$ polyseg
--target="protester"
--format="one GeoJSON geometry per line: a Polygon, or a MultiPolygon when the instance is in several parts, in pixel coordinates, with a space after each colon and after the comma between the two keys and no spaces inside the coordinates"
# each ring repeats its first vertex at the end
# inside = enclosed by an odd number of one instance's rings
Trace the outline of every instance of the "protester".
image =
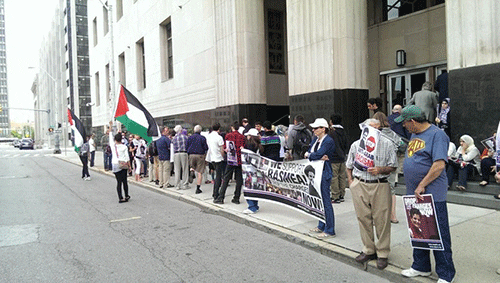
{"type": "Polygon", "coordinates": [[[122,142],[122,135],[118,132],[113,138],[113,135],[109,129],[107,133],[109,136],[109,144],[112,145],[112,170],[116,178],[117,182],[117,190],[119,201],[119,203],[127,202],[130,198],[128,191],[127,173],[127,169],[121,168],[120,166],[120,162],[126,163],[130,168],[130,160],[128,152],[128,148],[122,142]],[[125,197],[123,199],[122,191],[122,186],[125,197]]]}
{"type": "MultiPolygon", "coordinates": [[[[449,146],[449,137],[435,125],[430,124],[423,112],[420,108],[414,105],[411,105],[404,108],[400,116],[395,121],[402,122],[412,135],[408,148],[404,166],[404,174],[407,191],[406,195],[414,195],[418,199],[423,200],[422,194],[431,194],[433,197],[437,220],[444,250],[433,250],[436,268],[436,272],[439,277],[439,282],[452,282],[456,273],[452,258],[451,241],[446,200],[447,194],[447,181],[446,174],[444,170],[447,158],[447,153],[449,146]]],[[[429,276],[431,272],[430,250],[413,248],[413,263],[411,268],[402,271],[401,274],[406,277],[425,276],[429,276]]]]}
{"type": "Polygon", "coordinates": [[[458,171],[458,184],[456,188],[461,191],[465,191],[467,188],[467,179],[468,175],[474,172],[478,173],[480,169],[480,155],[479,151],[475,145],[473,138],[468,135],[464,135],[460,137],[460,146],[454,156],[452,156],[447,169],[448,184],[449,188],[452,185],[454,176],[458,171]]]}
{"type": "Polygon", "coordinates": [[[374,114],[382,110],[383,103],[381,98],[380,97],[376,97],[374,98],[369,98],[367,102],[367,106],[368,110],[372,110],[374,114]]]}
{"type": "Polygon", "coordinates": [[[330,128],[329,135],[334,141],[335,146],[335,150],[333,154],[333,158],[330,160],[332,168],[332,178],[330,186],[332,203],[340,203],[344,201],[345,194],[345,190],[347,186],[346,166],[345,165],[346,157],[348,150],[348,146],[347,135],[341,123],[343,118],[338,114],[332,114],[330,118],[330,128]]]}
{"type": "MultiPolygon", "coordinates": [[[[264,148],[261,143],[261,138],[258,131],[255,129],[250,129],[245,135],[247,138],[245,145],[245,149],[251,150],[252,151],[256,153],[263,154],[264,152],[264,148]]],[[[253,200],[249,200],[247,199],[248,208],[243,211],[244,214],[253,214],[257,212],[259,210],[258,201],[253,200]]]]}
{"type": "Polygon", "coordinates": [[[262,127],[263,126],[261,121],[256,121],[255,124],[255,129],[260,133],[258,134],[262,136],[264,133],[264,131],[262,127]]]}
{"type": "Polygon", "coordinates": [[[156,185],[159,185],[159,163],[157,146],[156,141],[156,140],[151,142],[148,146],[148,148],[147,152],[149,157],[150,164],[149,169],[149,181],[151,182],[155,182],[156,185]]]}
{"type": "MultiPolygon", "coordinates": [[[[481,166],[480,164],[482,180],[479,185],[481,186],[485,186],[489,184],[489,181],[490,175],[494,175],[496,170],[496,162],[497,154],[495,150],[485,147],[480,157],[481,161],[481,166]]],[[[496,133],[493,133],[493,138],[496,139],[496,133]]]]}
{"type": "MultiPolygon", "coordinates": [[[[499,171],[495,173],[495,179],[497,183],[500,183],[500,171],[499,171]]],[[[499,199],[500,201],[500,194],[494,196],[495,199],[499,199]]],[[[500,275],[500,272],[499,273],[500,275]]]]}
{"type": "Polygon", "coordinates": [[[175,185],[177,190],[190,188],[188,184],[189,167],[187,149],[187,143],[188,137],[184,134],[183,129],[181,125],[177,125],[174,129],[175,133],[176,133],[172,140],[173,149],[174,153],[174,163],[175,185]]]}
{"type": "Polygon", "coordinates": [[[429,82],[425,82],[422,86],[422,90],[417,92],[413,94],[413,96],[408,103],[408,105],[415,105],[421,109],[424,114],[426,118],[430,123],[434,123],[436,116],[436,107],[438,103],[438,95],[434,92],[431,91],[433,85],[429,82]]]}
{"type": "MultiPolygon", "coordinates": [[[[381,112],[378,112],[372,117],[380,122],[380,129],[381,133],[392,142],[396,151],[396,156],[398,156],[398,152],[405,152],[406,148],[405,144],[399,135],[390,129],[387,118],[385,114],[381,112]]],[[[388,180],[389,185],[391,189],[392,202],[391,209],[391,223],[396,224],[400,222],[397,220],[396,211],[396,192],[395,188],[398,182],[398,178],[399,158],[396,164],[397,167],[396,170],[390,173],[388,180]]]]}
{"type": "Polygon", "coordinates": [[[206,161],[211,163],[213,165],[215,172],[215,179],[213,188],[213,192],[212,196],[214,200],[217,199],[220,186],[222,182],[222,177],[225,168],[224,163],[224,148],[223,150],[224,141],[220,134],[220,129],[221,127],[219,123],[215,123],[212,127],[212,131],[210,133],[207,137],[208,153],[207,151],[206,161]]]}
{"type": "MultiPolygon", "coordinates": [[[[373,137],[368,137],[363,134],[361,139],[357,140],[351,145],[346,164],[349,187],[351,191],[354,205],[358,221],[363,247],[362,252],[354,259],[360,263],[364,263],[370,260],[377,259],[377,269],[384,269],[388,264],[388,258],[390,251],[391,227],[391,190],[388,181],[391,172],[395,171],[397,167],[397,162],[396,149],[393,142],[381,133],[375,148],[370,152],[373,158],[367,165],[368,167],[356,166],[358,149],[369,151],[370,149],[364,139],[373,139],[373,137]],[[374,227],[378,241],[375,244],[374,227]]],[[[367,120],[363,123],[365,128],[362,133],[369,133],[369,127],[377,129],[381,126],[379,120],[371,118],[367,120]]]]}
{"type": "Polygon", "coordinates": [[[291,154],[293,160],[304,159],[304,155],[309,148],[313,135],[311,131],[306,127],[304,117],[300,115],[296,115],[294,119],[294,125],[291,131],[289,131],[287,143],[287,147],[291,154]]]}
{"type": "Polygon", "coordinates": [[[335,222],[334,213],[331,201],[330,192],[330,184],[332,177],[332,169],[330,160],[334,159],[335,145],[333,139],[328,134],[329,125],[325,118],[317,118],[314,123],[310,124],[310,126],[313,130],[315,136],[311,144],[309,149],[305,154],[305,158],[307,158],[311,161],[318,160],[324,160],[320,190],[325,214],[325,222],[319,221],[318,226],[309,231],[313,233],[319,233],[315,238],[322,239],[326,239],[331,237],[335,237],[335,222]]]}
{"type": "Polygon", "coordinates": [[[387,119],[391,129],[392,130],[400,136],[406,142],[410,139],[411,135],[403,126],[402,123],[397,123],[393,120],[401,115],[402,106],[398,104],[395,104],[392,110],[392,114],[387,117],[387,119]]]}
{"type": "Polygon", "coordinates": [[[108,171],[112,170],[111,159],[112,159],[112,155],[111,148],[109,144],[109,138],[107,135],[103,135],[100,140],[101,146],[102,144],[103,156],[104,171],[108,171]]]}
{"type": "Polygon", "coordinates": [[[202,128],[201,125],[196,125],[194,128],[194,134],[189,137],[187,141],[187,151],[189,158],[189,165],[194,171],[196,175],[196,189],[195,193],[198,194],[202,192],[200,188],[202,181],[202,176],[205,170],[206,165],[205,163],[205,159],[208,148],[207,143],[205,137],[201,135],[202,128]]]}
{"type": "Polygon", "coordinates": [[[250,124],[249,123],[247,118],[243,118],[241,124],[241,125],[238,130],[241,134],[245,134],[246,133],[252,128],[250,124]]]}
{"type": "Polygon", "coordinates": [[[89,147],[88,137],[85,137],[86,140],[85,141],[80,148],[78,154],[79,152],[79,157],[81,161],[83,166],[82,169],[82,179],[86,181],[90,181],[91,179],[89,173],[88,167],[89,147]]]}
{"type": "Polygon", "coordinates": [[[449,107],[450,100],[449,98],[445,98],[438,107],[437,112],[437,116],[435,120],[437,126],[444,131],[448,136],[449,138],[451,135],[451,130],[450,125],[451,127],[450,118],[450,105],[449,107]]]}
{"type": "Polygon", "coordinates": [[[235,150],[236,159],[236,163],[231,164],[229,160],[227,162],[222,185],[220,189],[217,193],[217,198],[213,202],[217,204],[223,204],[226,190],[233,173],[235,174],[236,184],[234,196],[231,203],[239,204],[240,203],[239,199],[241,195],[241,189],[243,182],[242,176],[241,155],[241,148],[245,146],[245,136],[238,132],[239,124],[238,122],[234,122],[234,123],[231,127],[231,133],[226,134],[225,138],[226,142],[224,145],[224,149],[226,153],[230,151],[228,144],[234,144],[235,150]]]}
{"type": "Polygon", "coordinates": [[[135,137],[132,143],[133,143],[135,149],[134,153],[135,169],[135,180],[138,181],[142,181],[141,175],[141,171],[143,168],[143,160],[146,159],[146,144],[144,140],[138,135],[135,135],[135,137]]]}
{"type": "Polygon", "coordinates": [[[95,135],[93,134],[89,136],[89,142],[88,140],[89,145],[90,157],[90,167],[94,167],[95,153],[96,149],[96,145],[95,140],[94,141],[95,135]]]}
{"type": "Polygon", "coordinates": [[[439,103],[441,103],[441,102],[449,97],[448,92],[448,73],[446,70],[442,70],[444,71],[437,77],[434,88],[439,94],[439,103]]]}

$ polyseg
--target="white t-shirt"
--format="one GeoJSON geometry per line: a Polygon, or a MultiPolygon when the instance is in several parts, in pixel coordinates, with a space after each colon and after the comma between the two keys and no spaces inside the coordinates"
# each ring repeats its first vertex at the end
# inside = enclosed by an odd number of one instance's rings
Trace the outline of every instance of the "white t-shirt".
{"type": "Polygon", "coordinates": [[[208,149],[206,157],[206,161],[209,162],[219,162],[223,161],[223,157],[221,153],[221,149],[224,144],[223,138],[216,131],[212,131],[207,137],[207,144],[209,149],[208,149]]]}
{"type": "Polygon", "coordinates": [[[95,142],[93,138],[90,138],[88,142],[89,144],[89,148],[90,152],[92,152],[96,150],[95,142]]]}

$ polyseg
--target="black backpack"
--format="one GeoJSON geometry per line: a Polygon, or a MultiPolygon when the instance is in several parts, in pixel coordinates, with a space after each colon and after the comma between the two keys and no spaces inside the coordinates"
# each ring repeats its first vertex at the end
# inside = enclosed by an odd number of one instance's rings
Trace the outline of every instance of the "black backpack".
{"type": "Polygon", "coordinates": [[[293,142],[293,147],[292,152],[302,157],[303,157],[306,152],[308,151],[310,144],[312,140],[312,133],[306,128],[303,129],[297,132],[297,136],[296,136],[294,141],[293,142]]]}
{"type": "Polygon", "coordinates": [[[148,148],[150,156],[158,156],[158,152],[156,144],[156,141],[152,141],[150,145],[149,146],[149,150],[148,148]]]}

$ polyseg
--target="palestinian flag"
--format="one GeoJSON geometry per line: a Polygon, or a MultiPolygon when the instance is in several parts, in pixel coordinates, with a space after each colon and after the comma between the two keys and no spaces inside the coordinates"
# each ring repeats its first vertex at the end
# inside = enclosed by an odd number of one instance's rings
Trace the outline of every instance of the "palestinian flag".
{"type": "Polygon", "coordinates": [[[85,141],[86,135],[85,129],[82,123],[76,116],[71,109],[68,108],[68,120],[70,125],[73,132],[74,139],[75,151],[79,152],[79,148],[83,145],[84,141],[85,141]]]}
{"type": "Polygon", "coordinates": [[[155,120],[152,116],[136,97],[131,94],[122,84],[121,86],[118,101],[114,118],[123,124],[129,132],[140,136],[149,143],[154,139],[155,140],[160,137],[160,132],[155,120]]]}

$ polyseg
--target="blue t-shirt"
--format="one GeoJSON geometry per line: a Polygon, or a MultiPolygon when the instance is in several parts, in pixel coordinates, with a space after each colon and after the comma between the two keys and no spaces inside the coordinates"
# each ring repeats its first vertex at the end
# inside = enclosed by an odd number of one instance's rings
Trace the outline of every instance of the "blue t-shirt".
{"type": "MultiPolygon", "coordinates": [[[[404,173],[407,190],[407,195],[414,195],[414,192],[420,182],[427,174],[434,162],[440,160],[447,162],[447,153],[450,140],[448,136],[444,132],[434,125],[431,125],[428,129],[421,133],[413,134],[407,148],[404,164],[404,173]]],[[[441,202],[446,201],[448,182],[445,170],[443,170],[439,176],[426,187],[425,194],[432,194],[435,202],[441,202]]]]}

